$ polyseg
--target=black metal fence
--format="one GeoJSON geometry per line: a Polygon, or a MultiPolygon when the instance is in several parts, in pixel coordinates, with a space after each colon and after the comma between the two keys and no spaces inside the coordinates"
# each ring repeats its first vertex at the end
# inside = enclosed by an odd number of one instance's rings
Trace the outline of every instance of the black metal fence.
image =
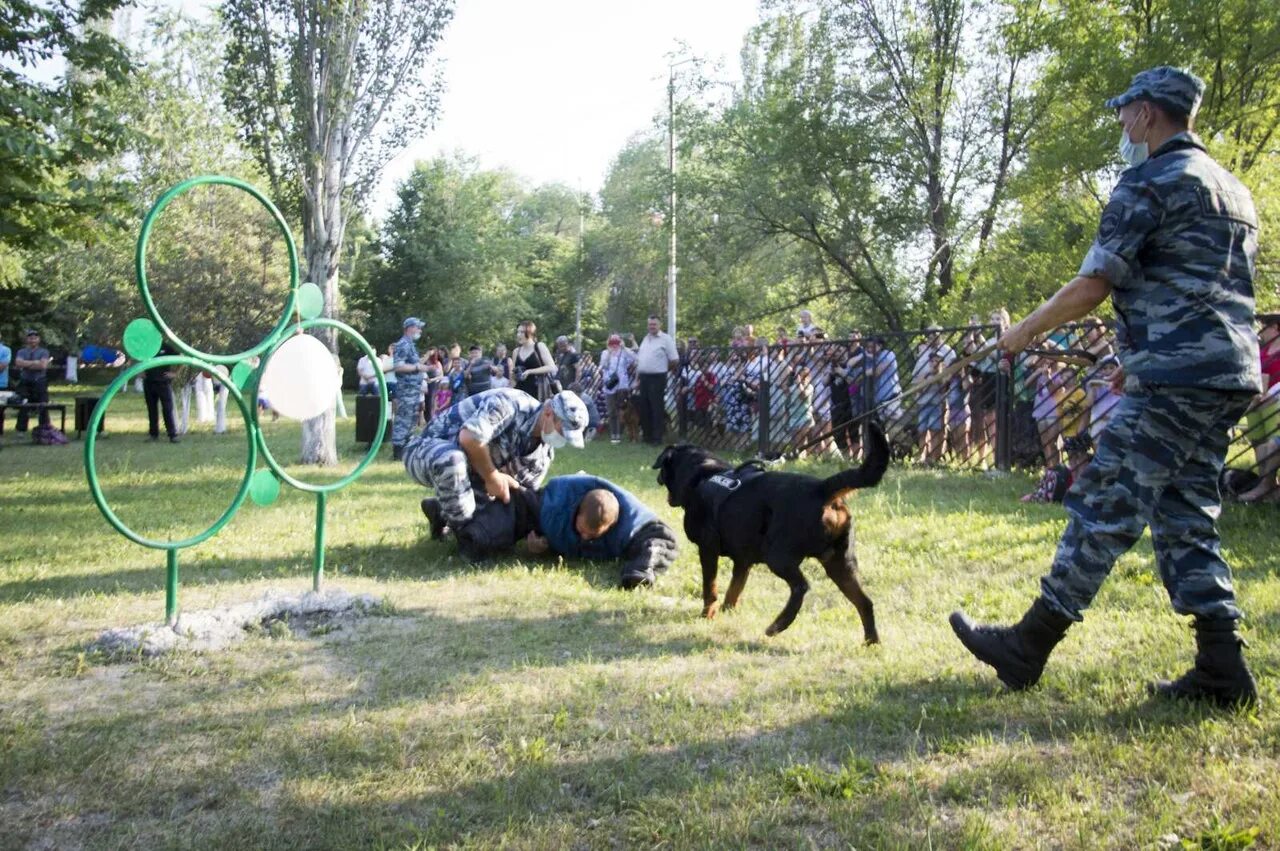
{"type": "MultiPolygon", "coordinates": [[[[677,372],[668,383],[666,402],[670,429],[679,439],[733,454],[765,455],[793,450],[819,438],[808,453],[859,460],[866,424],[873,416],[887,431],[897,463],[970,469],[1077,469],[1091,457],[1092,447],[1120,400],[1108,378],[1116,367],[1113,329],[1099,320],[1061,326],[1034,347],[1012,358],[992,352],[960,368],[957,362],[990,346],[999,334],[998,326],[982,325],[866,335],[849,340],[734,347],[696,347],[685,352],[677,372]]],[[[1237,428],[1228,458],[1229,479],[1223,486],[1255,498],[1276,490],[1276,469],[1280,467],[1280,387],[1271,396],[1263,396],[1237,428]]],[[[606,415],[599,372],[584,377],[582,393],[597,403],[602,427],[606,415]]],[[[1264,326],[1279,329],[1280,314],[1260,317],[1264,326]]]]}

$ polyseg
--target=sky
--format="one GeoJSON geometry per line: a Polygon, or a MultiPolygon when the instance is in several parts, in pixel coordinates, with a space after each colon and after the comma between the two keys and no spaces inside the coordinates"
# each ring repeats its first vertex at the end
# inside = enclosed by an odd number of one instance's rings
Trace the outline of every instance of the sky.
{"type": "Polygon", "coordinates": [[[457,150],[476,157],[483,168],[505,167],[535,183],[560,182],[592,193],[600,188],[611,161],[632,134],[650,127],[655,115],[665,112],[668,56],[683,42],[698,58],[725,64],[720,79],[738,77],[738,55],[745,33],[757,21],[757,0],[460,0],[441,49],[447,88],[436,127],[389,164],[371,203],[375,217],[386,211],[393,199],[395,183],[411,171],[414,161],[457,150]]]}

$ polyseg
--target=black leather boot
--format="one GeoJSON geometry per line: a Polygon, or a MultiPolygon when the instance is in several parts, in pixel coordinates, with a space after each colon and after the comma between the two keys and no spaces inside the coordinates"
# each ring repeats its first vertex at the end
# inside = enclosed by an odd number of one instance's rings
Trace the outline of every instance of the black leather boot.
{"type": "Polygon", "coordinates": [[[954,632],[965,647],[979,660],[995,668],[998,678],[1011,689],[1020,690],[1033,686],[1039,679],[1050,654],[1072,623],[1071,619],[1053,612],[1043,600],[1038,598],[1019,623],[1011,627],[977,625],[961,611],[952,612],[949,620],[954,632]]]}
{"type": "Polygon", "coordinates": [[[392,445],[392,460],[402,460],[404,448],[402,446],[392,445]]]}
{"type": "Polygon", "coordinates": [[[1164,697],[1195,700],[1208,700],[1222,707],[1253,706],[1258,702],[1257,685],[1245,662],[1242,651],[1245,642],[1236,631],[1236,620],[1197,618],[1193,625],[1196,634],[1197,652],[1193,668],[1174,681],[1160,680],[1150,686],[1153,693],[1164,697]]]}
{"type": "Polygon", "coordinates": [[[432,540],[440,540],[443,536],[447,525],[444,519],[441,506],[438,499],[432,498],[426,498],[421,501],[421,510],[428,520],[430,527],[430,536],[432,540]]]}

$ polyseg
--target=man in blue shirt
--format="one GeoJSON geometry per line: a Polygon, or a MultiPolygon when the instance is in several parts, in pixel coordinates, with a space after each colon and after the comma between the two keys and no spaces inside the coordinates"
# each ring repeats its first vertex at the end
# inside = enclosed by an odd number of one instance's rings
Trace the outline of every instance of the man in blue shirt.
{"type": "Polygon", "coordinates": [[[578,474],[553,478],[540,490],[529,489],[514,495],[510,504],[494,502],[477,509],[472,521],[456,533],[460,551],[469,559],[475,560],[510,551],[522,540],[533,556],[551,552],[561,556],[621,561],[620,586],[627,589],[652,585],[674,560],[678,552],[676,533],[632,493],[600,477],[578,474]]]}
{"type": "Polygon", "coordinates": [[[1004,352],[1019,353],[1040,333],[1088,314],[1109,295],[1116,311],[1122,370],[1113,383],[1124,392],[1099,440],[1096,453],[1063,500],[1070,519],[1036,603],[1015,627],[978,626],[957,610],[950,621],[963,645],[1013,689],[1027,688],[1037,681],[1050,652],[1091,602],[1119,556],[1131,548],[1149,525],[1160,576],[1176,613],[1193,616],[1198,650],[1193,669],[1176,680],[1153,683],[1153,692],[1166,697],[1204,699],[1226,706],[1256,704],[1257,686],[1244,661],[1236,625],[1241,616],[1215,524],[1221,510],[1218,484],[1231,432],[1261,386],[1259,350],[1252,331],[1258,219],[1249,190],[1211,158],[1191,128],[1205,85],[1191,73],[1164,65],[1135,75],[1128,91],[1106,102],[1122,125],[1120,152],[1128,165],[1101,216],[1098,233],[1075,278],[999,339],[1004,352]]]}

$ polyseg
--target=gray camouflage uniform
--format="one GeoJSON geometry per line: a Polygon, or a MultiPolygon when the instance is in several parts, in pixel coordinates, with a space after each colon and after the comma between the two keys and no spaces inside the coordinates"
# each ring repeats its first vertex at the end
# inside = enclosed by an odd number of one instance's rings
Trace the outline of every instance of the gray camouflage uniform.
{"type": "Polygon", "coordinates": [[[483,480],[472,470],[457,440],[463,428],[472,433],[482,445],[487,446],[495,469],[510,475],[525,489],[537,489],[554,459],[554,450],[539,440],[535,442],[534,426],[543,408],[543,403],[523,392],[512,388],[498,388],[465,398],[434,418],[406,448],[403,459],[407,472],[419,484],[434,488],[446,522],[455,527],[467,522],[475,514],[477,497],[488,500],[483,480]]]}
{"type": "MultiPolygon", "coordinates": [[[[397,373],[394,394],[397,404],[392,431],[392,447],[404,447],[410,440],[417,421],[418,411],[422,390],[422,375],[419,371],[409,373],[397,373]]],[[[393,366],[398,367],[402,365],[417,365],[420,359],[415,342],[406,335],[395,344],[393,351],[393,366]]]]}
{"type": "MultiPolygon", "coordinates": [[[[1259,350],[1252,331],[1258,222],[1249,190],[1209,157],[1196,135],[1186,131],[1168,140],[1143,163],[1123,173],[1101,218],[1098,234],[1080,269],[1080,275],[1102,277],[1112,284],[1126,379],[1125,392],[1098,444],[1096,455],[1067,494],[1064,504],[1070,518],[1049,575],[1042,580],[1042,595],[1050,607],[1078,622],[1116,561],[1150,525],[1159,573],[1176,612],[1208,618],[1239,619],[1230,570],[1221,555],[1216,522],[1221,509],[1218,485],[1230,434],[1260,386],[1259,350]]],[[[1113,109],[1136,98],[1127,96],[1107,103],[1113,109]]]]}

